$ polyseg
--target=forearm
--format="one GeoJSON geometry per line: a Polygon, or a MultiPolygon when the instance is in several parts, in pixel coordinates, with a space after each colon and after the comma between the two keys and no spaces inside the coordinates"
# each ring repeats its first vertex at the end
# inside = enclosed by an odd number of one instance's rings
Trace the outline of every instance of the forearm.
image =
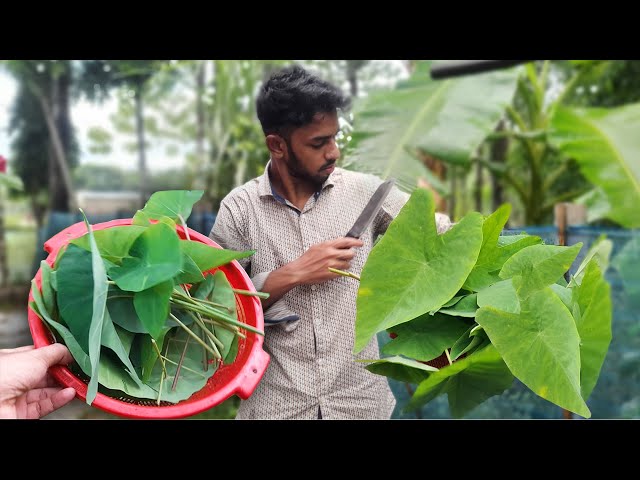
{"type": "Polygon", "coordinates": [[[289,263],[271,272],[266,279],[261,289],[264,292],[269,293],[269,298],[262,300],[263,309],[265,310],[278,300],[290,290],[295,287],[302,284],[301,277],[293,264],[289,263]]]}

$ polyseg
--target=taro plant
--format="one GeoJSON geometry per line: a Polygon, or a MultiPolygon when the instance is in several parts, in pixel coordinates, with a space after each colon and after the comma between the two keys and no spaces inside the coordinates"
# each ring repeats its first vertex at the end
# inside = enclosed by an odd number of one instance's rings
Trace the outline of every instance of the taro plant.
{"type": "Polygon", "coordinates": [[[233,363],[237,354],[239,339],[249,334],[263,334],[261,330],[238,320],[235,294],[266,296],[260,292],[251,292],[233,288],[223,272],[217,268],[234,260],[252,255],[254,251],[236,251],[216,248],[190,238],[186,222],[194,203],[200,199],[204,191],[161,191],[153,194],[144,207],[135,214],[130,225],[121,225],[94,231],[84,215],[87,233],[61,248],[53,264],[41,261],[42,290],[32,281],[33,302],[29,305],[51,330],[57,341],[65,343],[75,359],[71,367],[79,377],[89,379],[86,402],[91,405],[98,391],[117,398],[150,399],[160,402],[178,403],[201,389],[221,365],[233,363]],[[177,232],[177,224],[182,226],[186,238],[182,239],[177,232]]]}
{"type": "Polygon", "coordinates": [[[387,331],[392,338],[381,350],[382,359],[364,361],[371,372],[418,385],[405,409],[415,409],[446,393],[452,415],[459,418],[487,399],[508,389],[516,378],[541,397],[565,409],[587,418],[591,415],[586,402],[596,383],[611,340],[611,309],[610,288],[603,275],[608,265],[612,241],[602,238],[583,258],[575,274],[565,277],[583,248],[581,243],[570,246],[546,245],[539,237],[527,234],[509,235],[501,234],[510,214],[510,204],[505,204],[486,217],[477,212],[468,213],[448,231],[439,235],[435,226],[433,197],[426,190],[416,189],[397,217],[372,250],[359,278],[354,353],[358,353],[378,332],[387,331]],[[435,366],[434,360],[443,360],[444,368],[435,366]]]}

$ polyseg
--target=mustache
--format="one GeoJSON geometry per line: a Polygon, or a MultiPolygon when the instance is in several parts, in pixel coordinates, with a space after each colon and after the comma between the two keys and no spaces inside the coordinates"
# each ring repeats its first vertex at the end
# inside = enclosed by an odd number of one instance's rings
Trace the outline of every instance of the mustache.
{"type": "Polygon", "coordinates": [[[321,166],[321,170],[323,170],[331,167],[335,165],[336,163],[336,161],[331,161],[333,162],[329,162],[322,167],[321,166]]]}

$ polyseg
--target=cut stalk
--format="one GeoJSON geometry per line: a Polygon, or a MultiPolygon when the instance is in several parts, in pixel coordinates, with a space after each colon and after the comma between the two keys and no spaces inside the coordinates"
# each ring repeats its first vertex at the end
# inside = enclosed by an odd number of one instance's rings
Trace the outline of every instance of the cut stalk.
{"type": "Polygon", "coordinates": [[[215,356],[215,353],[213,349],[212,349],[196,335],[185,325],[176,317],[171,313],[170,314],[171,318],[177,323],[195,340],[199,343],[205,348],[213,355],[215,356]]]}
{"type": "Polygon", "coordinates": [[[247,324],[241,322],[222,312],[217,311],[210,307],[203,305],[199,305],[175,298],[172,299],[174,303],[192,311],[200,313],[212,318],[235,325],[258,334],[260,335],[264,335],[264,333],[256,328],[247,324]]]}
{"type": "Polygon", "coordinates": [[[232,288],[233,292],[241,295],[258,297],[262,299],[266,299],[269,298],[270,294],[266,292],[257,292],[240,289],[232,288]]]}

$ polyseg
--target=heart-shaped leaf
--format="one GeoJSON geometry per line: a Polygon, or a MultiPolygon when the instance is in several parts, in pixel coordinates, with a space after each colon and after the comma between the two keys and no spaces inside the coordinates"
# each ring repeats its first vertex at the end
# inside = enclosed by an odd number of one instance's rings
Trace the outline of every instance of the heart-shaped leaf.
{"type": "Polygon", "coordinates": [[[445,233],[438,236],[435,224],[434,202],[431,193],[422,189],[416,189],[381,239],[373,248],[361,273],[357,301],[356,335],[354,353],[361,351],[375,334],[386,329],[411,320],[425,313],[438,309],[457,294],[476,262],[482,243],[482,216],[475,212],[466,216],[445,233]]]}
{"type": "Polygon", "coordinates": [[[179,245],[179,238],[175,230],[163,223],[158,223],[150,226],[135,240],[129,252],[129,256],[123,259],[121,265],[110,269],[109,274],[119,287],[124,290],[136,292],[142,291],[169,280],[179,273],[182,267],[182,257],[179,245]]]}

